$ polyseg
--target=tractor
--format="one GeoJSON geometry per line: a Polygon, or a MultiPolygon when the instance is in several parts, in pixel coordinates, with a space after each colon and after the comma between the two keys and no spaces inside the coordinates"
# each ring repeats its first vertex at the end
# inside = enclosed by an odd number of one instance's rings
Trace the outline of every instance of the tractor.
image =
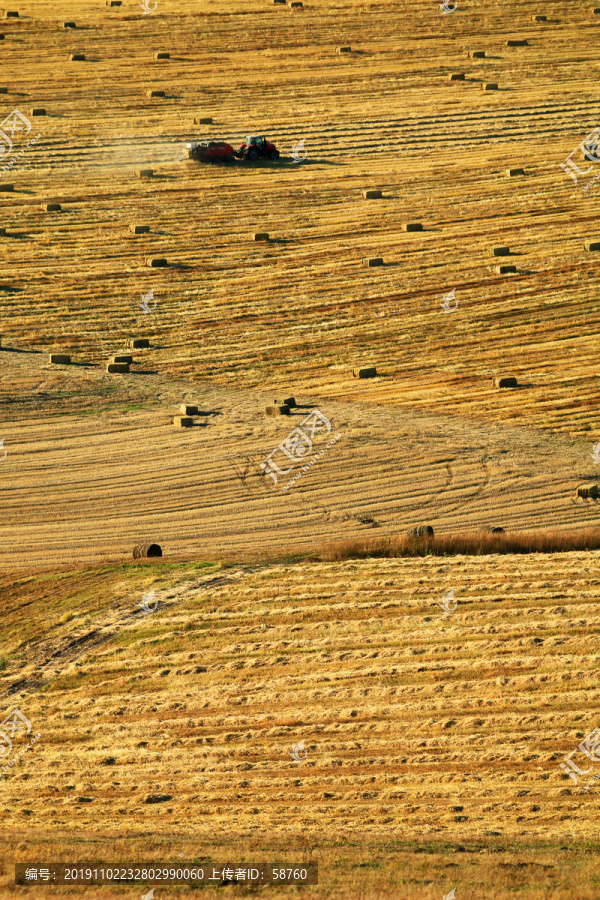
{"type": "Polygon", "coordinates": [[[184,152],[185,156],[189,159],[197,160],[203,162],[233,162],[236,154],[231,145],[223,141],[215,140],[210,141],[192,142],[187,143],[184,152]]]}
{"type": "Polygon", "coordinates": [[[235,152],[235,156],[241,159],[247,159],[251,161],[255,161],[260,158],[264,158],[273,160],[277,160],[280,155],[274,144],[267,141],[266,137],[262,136],[248,136],[245,143],[242,144],[239,151],[235,152]]]}

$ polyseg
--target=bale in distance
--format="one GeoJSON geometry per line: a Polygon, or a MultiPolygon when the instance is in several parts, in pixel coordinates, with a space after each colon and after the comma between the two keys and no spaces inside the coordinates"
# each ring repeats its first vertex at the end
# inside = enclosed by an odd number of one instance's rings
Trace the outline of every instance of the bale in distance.
{"type": "Polygon", "coordinates": [[[375,189],[367,189],[362,191],[363,198],[368,199],[378,199],[382,198],[382,191],[375,189]]]}
{"type": "Polygon", "coordinates": [[[46,211],[60,211],[62,208],[60,203],[52,202],[42,204],[42,209],[46,211]]]}
{"type": "Polygon", "coordinates": [[[593,13],[591,14],[600,14],[600,7],[594,7],[591,12],[593,13]]]}
{"type": "Polygon", "coordinates": [[[507,246],[498,246],[492,248],[492,255],[495,257],[505,256],[510,255],[510,248],[507,246]]]}
{"type": "Polygon", "coordinates": [[[467,52],[471,59],[472,58],[485,58],[486,54],[486,50],[471,50],[467,52]]]}
{"type": "Polygon", "coordinates": [[[273,401],[275,406],[287,406],[291,409],[296,407],[297,405],[294,397],[290,397],[282,400],[276,399],[273,401]]]}
{"type": "Polygon", "coordinates": [[[527,46],[528,44],[527,39],[508,39],[506,43],[507,46],[517,47],[518,46],[527,46]]]}
{"type": "Polygon", "coordinates": [[[130,371],[128,363],[122,362],[109,362],[107,365],[107,372],[113,374],[126,374],[130,371]]]}
{"type": "Polygon", "coordinates": [[[129,229],[131,233],[136,234],[149,233],[150,229],[150,225],[133,224],[133,223],[129,225],[129,229]]]}
{"type": "Polygon", "coordinates": [[[382,257],[377,257],[373,258],[362,258],[362,264],[367,267],[371,267],[382,266],[384,263],[382,257]]]}
{"type": "Polygon", "coordinates": [[[283,404],[279,405],[269,406],[265,407],[265,412],[267,416],[290,415],[290,409],[288,405],[283,404]]]}
{"type": "Polygon", "coordinates": [[[7,192],[12,192],[14,189],[14,184],[12,183],[0,183],[0,191],[7,192]]]}
{"type": "Polygon", "coordinates": [[[423,231],[422,223],[418,222],[410,222],[402,223],[403,230],[406,232],[418,232],[423,231]]]}
{"type": "Polygon", "coordinates": [[[8,92],[8,88],[6,87],[0,87],[0,94],[7,94],[8,92]]]}
{"type": "Polygon", "coordinates": [[[120,7],[122,4],[122,0],[106,0],[106,6],[111,7],[120,7]]]}
{"type": "Polygon", "coordinates": [[[49,362],[53,364],[57,364],[70,365],[71,361],[71,355],[63,354],[49,353],[49,362]]]}
{"type": "Polygon", "coordinates": [[[422,525],[420,526],[416,526],[412,528],[409,528],[407,533],[409,537],[434,537],[434,530],[432,526],[428,525],[422,525]]]}
{"type": "Polygon", "coordinates": [[[597,484],[584,484],[577,487],[576,496],[586,499],[592,498],[595,499],[598,497],[599,492],[599,488],[597,484]]]}
{"type": "Polygon", "coordinates": [[[19,12],[17,11],[9,10],[5,10],[4,13],[4,18],[18,18],[19,16],[19,12]]]}
{"type": "Polygon", "coordinates": [[[335,49],[337,54],[347,53],[351,53],[351,46],[339,46],[335,49]]]}
{"type": "Polygon", "coordinates": [[[46,110],[45,108],[37,107],[33,107],[35,108],[31,108],[31,114],[33,117],[42,116],[46,116],[46,110]]]}
{"type": "Polygon", "coordinates": [[[498,84],[496,83],[482,83],[481,85],[481,89],[485,91],[494,91],[498,90],[498,84]]]}
{"type": "Polygon", "coordinates": [[[494,383],[495,387],[502,388],[517,387],[518,385],[516,377],[512,376],[508,376],[506,377],[494,377],[494,383]]]}
{"type": "Polygon", "coordinates": [[[111,356],[109,362],[112,363],[123,363],[132,364],[133,360],[132,356],[128,354],[116,354],[111,356]]]}
{"type": "Polygon", "coordinates": [[[134,547],[133,554],[134,559],[143,558],[162,557],[162,551],[161,546],[155,543],[145,544],[134,547]]]}
{"type": "MultiPolygon", "coordinates": [[[[209,117],[205,116],[206,117],[194,117],[194,124],[213,124],[213,117],[209,117]]],[[[285,0],[276,0],[279,2],[285,3],[285,0]]]]}
{"type": "Polygon", "coordinates": [[[162,51],[158,51],[154,53],[154,59],[160,60],[163,59],[170,59],[170,53],[168,52],[162,51]]]}
{"type": "Polygon", "coordinates": [[[517,270],[515,265],[501,265],[496,267],[496,272],[499,274],[505,274],[516,273],[517,270]]]}
{"type": "Polygon", "coordinates": [[[361,379],[365,378],[369,378],[376,377],[377,375],[376,367],[368,367],[353,369],[353,377],[361,379]]]}
{"type": "Polygon", "coordinates": [[[292,0],[292,2],[290,2],[290,7],[293,8],[299,8],[303,7],[303,4],[302,0],[292,0]]]}
{"type": "Polygon", "coordinates": [[[186,416],[175,416],[173,420],[174,427],[192,427],[194,423],[192,417],[186,416]]]}
{"type": "Polygon", "coordinates": [[[538,14],[532,16],[532,20],[536,22],[545,22],[548,20],[547,19],[546,15],[538,14]]]}
{"type": "Polygon", "coordinates": [[[256,233],[252,233],[252,237],[254,241],[268,241],[269,239],[269,233],[265,232],[260,232],[256,233]]]}
{"type": "Polygon", "coordinates": [[[71,29],[75,29],[76,27],[76,23],[72,21],[64,21],[63,24],[63,28],[65,29],[69,28],[71,29]]]}
{"type": "Polygon", "coordinates": [[[131,349],[139,349],[150,348],[149,339],[145,338],[134,338],[129,340],[128,345],[131,349]]]}
{"type": "Polygon", "coordinates": [[[166,258],[157,258],[147,257],[146,262],[147,266],[152,267],[168,267],[168,263],[166,258]]]}
{"type": "Polygon", "coordinates": [[[137,169],[134,174],[138,177],[152,177],[154,173],[154,169],[137,169]]]}
{"type": "Polygon", "coordinates": [[[6,228],[4,227],[0,227],[0,236],[6,236],[6,228]]]}
{"type": "Polygon", "coordinates": [[[460,72],[462,73],[451,73],[449,76],[449,80],[452,81],[464,81],[465,79],[465,73],[460,72]]]}
{"type": "Polygon", "coordinates": [[[283,4],[285,5],[286,0],[273,0],[273,3],[276,4],[283,4]]]}
{"type": "Polygon", "coordinates": [[[507,176],[510,177],[522,176],[525,174],[523,168],[508,168],[506,171],[507,176]]]}
{"type": "Polygon", "coordinates": [[[587,251],[596,251],[600,250],[600,241],[587,241],[589,242],[585,242],[584,246],[587,251]]]}
{"type": "Polygon", "coordinates": [[[73,53],[69,53],[68,58],[71,61],[85,61],[85,58],[86,59],[84,54],[80,52],[71,52],[73,53]]]}
{"type": "Polygon", "coordinates": [[[164,90],[155,89],[151,89],[147,91],[147,96],[150,98],[161,97],[165,97],[166,95],[164,90]]]}
{"type": "Polygon", "coordinates": [[[2,33],[0,33],[0,40],[4,40],[5,39],[5,35],[2,33]]]}
{"type": "Polygon", "coordinates": [[[191,416],[198,415],[198,405],[190,405],[182,403],[180,407],[180,410],[183,416],[191,416]]]}

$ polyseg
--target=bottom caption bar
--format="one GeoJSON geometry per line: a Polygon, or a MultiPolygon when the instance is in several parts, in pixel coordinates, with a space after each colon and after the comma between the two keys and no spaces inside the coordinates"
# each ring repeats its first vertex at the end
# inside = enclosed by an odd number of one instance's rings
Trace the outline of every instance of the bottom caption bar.
{"type": "Polygon", "coordinates": [[[318,884],[318,864],[285,864],[225,865],[204,863],[180,864],[176,867],[164,864],[135,865],[73,864],[57,863],[35,864],[15,863],[15,883],[20,885],[67,884],[79,885],[94,884],[134,883],[173,884],[181,883],[212,884],[248,883],[255,884],[318,884]]]}

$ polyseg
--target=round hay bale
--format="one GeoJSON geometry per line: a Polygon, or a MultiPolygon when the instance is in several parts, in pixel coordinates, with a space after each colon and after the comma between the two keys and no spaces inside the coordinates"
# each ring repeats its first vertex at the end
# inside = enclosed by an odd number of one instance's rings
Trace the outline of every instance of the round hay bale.
{"type": "Polygon", "coordinates": [[[139,170],[135,170],[135,175],[138,177],[152,177],[153,175],[153,169],[137,169],[139,170]]]}
{"type": "Polygon", "coordinates": [[[49,362],[53,364],[57,364],[70,365],[71,361],[70,355],[63,354],[49,353],[49,362]]]}
{"type": "Polygon", "coordinates": [[[14,184],[12,183],[1,183],[0,181],[0,191],[7,192],[12,192],[14,189],[14,184]]]}
{"type": "Polygon", "coordinates": [[[510,255],[510,248],[507,246],[498,246],[492,248],[492,255],[495,257],[505,256],[510,255]]]}
{"type": "Polygon", "coordinates": [[[505,377],[494,377],[494,385],[499,388],[504,388],[517,387],[518,385],[517,378],[513,376],[509,376],[505,377]]]}
{"type": "Polygon", "coordinates": [[[109,362],[107,365],[107,372],[113,374],[125,374],[129,373],[129,364],[124,362],[109,362]]]}
{"type": "Polygon", "coordinates": [[[353,377],[361,379],[368,378],[372,378],[377,376],[377,372],[376,367],[368,367],[353,369],[353,377]]]}
{"type": "Polygon", "coordinates": [[[150,257],[145,260],[148,267],[168,267],[168,263],[166,258],[154,258],[150,257]]]}
{"type": "Polygon", "coordinates": [[[465,73],[451,73],[449,76],[449,80],[452,81],[464,81],[465,79],[465,73]]]}
{"type": "Polygon", "coordinates": [[[42,116],[46,116],[46,110],[45,108],[37,107],[33,107],[35,108],[31,108],[31,114],[33,117],[42,116]]]}
{"type": "Polygon", "coordinates": [[[585,242],[584,246],[587,251],[596,251],[600,250],[600,242],[598,241],[587,241],[589,242],[585,242]]]}
{"type": "Polygon", "coordinates": [[[271,416],[290,415],[290,407],[284,404],[280,404],[282,405],[266,406],[265,411],[267,416],[271,416]]]}
{"type": "Polygon", "coordinates": [[[406,232],[418,232],[423,231],[422,223],[418,222],[414,222],[410,223],[402,223],[403,230],[406,232]]]}
{"type": "Polygon", "coordinates": [[[49,203],[42,204],[42,209],[46,211],[60,211],[62,208],[60,203],[51,202],[49,203]]]}
{"type": "Polygon", "coordinates": [[[257,233],[252,233],[252,237],[254,241],[268,241],[269,239],[269,233],[265,232],[261,232],[257,233]]]}
{"type": "Polygon", "coordinates": [[[154,53],[154,59],[160,60],[165,59],[170,59],[170,53],[168,52],[162,51],[158,51],[154,53]]]}
{"type": "Polygon", "coordinates": [[[508,168],[506,171],[507,176],[510,177],[522,176],[525,174],[523,168],[508,168]]]}
{"type": "Polygon", "coordinates": [[[382,191],[375,189],[368,189],[362,191],[363,198],[368,199],[378,199],[382,198],[382,191]]]}
{"type": "Polygon", "coordinates": [[[83,53],[79,52],[73,52],[68,54],[68,59],[71,61],[85,61],[85,56],[83,53]]]}
{"type": "Polygon", "coordinates": [[[193,418],[188,416],[175,416],[173,420],[174,427],[192,427],[194,423],[193,418]]]}
{"type": "Polygon", "coordinates": [[[129,229],[131,233],[136,234],[149,233],[150,229],[149,225],[134,224],[130,224],[129,229]]]}
{"type": "Polygon", "coordinates": [[[198,405],[190,405],[182,403],[180,407],[180,410],[184,416],[189,416],[198,415],[198,405]]]}
{"type": "Polygon", "coordinates": [[[145,544],[134,547],[133,554],[134,559],[143,558],[151,558],[162,557],[162,551],[161,546],[155,543],[145,544]]]}
{"type": "Polygon", "coordinates": [[[160,90],[152,89],[147,91],[147,96],[150,98],[161,97],[165,97],[166,95],[164,90],[160,90]]]}
{"type": "Polygon", "coordinates": [[[363,258],[361,261],[363,266],[370,267],[383,266],[384,262],[382,257],[377,257],[373,258],[363,258]]]}
{"type": "Polygon", "coordinates": [[[481,89],[485,91],[494,91],[498,90],[498,84],[496,83],[482,83],[481,85],[481,89]]]}
{"type": "Polygon", "coordinates": [[[518,272],[515,265],[501,265],[496,267],[495,267],[497,274],[509,274],[518,272]]]}
{"type": "Polygon", "coordinates": [[[418,527],[418,535],[421,536],[433,537],[434,533],[433,527],[429,525],[423,525],[418,527]]]}
{"type": "Polygon", "coordinates": [[[586,499],[597,499],[599,492],[599,488],[597,484],[584,484],[577,487],[576,496],[586,499]]]}

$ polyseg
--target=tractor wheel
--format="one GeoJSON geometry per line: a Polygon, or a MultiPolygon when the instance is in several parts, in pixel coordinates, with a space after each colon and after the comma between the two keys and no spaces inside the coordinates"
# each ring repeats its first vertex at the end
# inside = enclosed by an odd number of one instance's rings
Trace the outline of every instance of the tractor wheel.
{"type": "Polygon", "coordinates": [[[276,160],[280,157],[279,151],[273,149],[270,153],[270,159],[272,160],[276,160]]]}
{"type": "Polygon", "coordinates": [[[225,158],[226,162],[230,164],[235,162],[235,157],[231,154],[227,154],[225,158]]]}
{"type": "Polygon", "coordinates": [[[252,148],[247,151],[247,158],[253,162],[257,160],[258,158],[258,151],[254,148],[252,148]]]}

